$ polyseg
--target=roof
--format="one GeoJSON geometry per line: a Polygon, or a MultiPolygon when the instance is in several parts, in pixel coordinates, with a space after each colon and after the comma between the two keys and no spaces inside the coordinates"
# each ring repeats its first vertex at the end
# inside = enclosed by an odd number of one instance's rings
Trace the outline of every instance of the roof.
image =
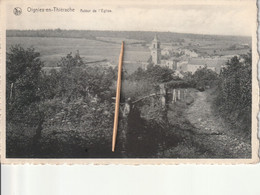
{"type": "Polygon", "coordinates": [[[221,58],[214,59],[206,58],[208,59],[200,58],[191,58],[188,62],[189,65],[200,65],[215,66],[213,67],[218,66],[220,66],[225,64],[226,63],[226,59],[219,59],[221,58]]]}
{"type": "Polygon", "coordinates": [[[159,41],[159,39],[157,35],[158,34],[155,34],[153,42],[154,41],[159,41]]]}

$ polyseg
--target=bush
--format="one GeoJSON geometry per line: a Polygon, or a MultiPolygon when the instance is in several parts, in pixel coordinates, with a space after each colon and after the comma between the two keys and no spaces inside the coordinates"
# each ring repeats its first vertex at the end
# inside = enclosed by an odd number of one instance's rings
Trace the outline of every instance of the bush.
{"type": "Polygon", "coordinates": [[[193,82],[195,83],[195,87],[199,90],[200,90],[204,91],[207,86],[212,87],[215,82],[216,81],[218,77],[217,73],[209,69],[206,68],[208,67],[203,67],[205,68],[198,69],[193,75],[193,82]]]}
{"type": "Polygon", "coordinates": [[[198,69],[192,74],[191,72],[188,72],[184,73],[184,77],[183,80],[185,81],[186,85],[186,87],[193,87],[199,90],[200,91],[204,91],[206,88],[215,86],[218,77],[217,73],[211,70],[206,67],[198,69]]]}
{"type": "Polygon", "coordinates": [[[217,93],[217,97],[215,103],[218,109],[221,113],[223,115],[240,129],[242,129],[247,133],[251,132],[251,114],[252,92],[252,62],[251,53],[240,56],[240,59],[236,56],[227,62],[226,68],[221,71],[218,83],[217,93]]]}
{"type": "Polygon", "coordinates": [[[122,100],[126,98],[131,98],[132,100],[136,100],[141,97],[148,95],[152,93],[154,93],[154,86],[150,83],[147,81],[142,80],[138,81],[136,81],[124,80],[122,83],[122,100]]]}
{"type": "Polygon", "coordinates": [[[151,64],[149,65],[148,65],[146,70],[144,70],[141,68],[137,69],[132,75],[130,75],[129,79],[134,81],[145,80],[151,83],[159,83],[168,82],[172,80],[173,78],[173,72],[175,72],[167,67],[162,67],[157,65],[153,65],[151,64]]]}
{"type": "Polygon", "coordinates": [[[43,73],[41,70],[44,64],[39,58],[40,54],[32,48],[24,49],[20,45],[16,45],[11,47],[9,52],[7,53],[7,57],[6,61],[7,65],[6,82],[6,103],[7,123],[19,123],[29,124],[33,126],[37,125],[40,112],[39,111],[39,103],[41,100],[41,82],[43,77],[43,73]]]}
{"type": "MultiPolygon", "coordinates": [[[[49,156],[54,154],[60,156],[66,156],[66,148],[72,144],[76,147],[85,143],[89,145],[93,145],[110,141],[112,136],[114,106],[112,106],[111,97],[115,95],[111,89],[116,77],[115,70],[111,68],[93,67],[84,64],[79,54],[73,55],[69,54],[61,59],[58,65],[61,67],[59,71],[53,70],[47,75],[42,72],[43,63],[39,59],[40,54],[35,52],[33,48],[25,49],[18,45],[11,48],[9,53],[7,53],[7,134],[7,148],[8,156],[20,156],[25,157],[38,156],[45,153],[49,156]]],[[[72,150],[69,155],[74,155],[72,150]]]]}

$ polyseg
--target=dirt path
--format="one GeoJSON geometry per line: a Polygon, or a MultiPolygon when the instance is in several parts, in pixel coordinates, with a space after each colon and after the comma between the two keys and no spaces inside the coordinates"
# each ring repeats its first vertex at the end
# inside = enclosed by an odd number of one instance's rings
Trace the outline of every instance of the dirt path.
{"type": "Polygon", "coordinates": [[[199,146],[202,146],[211,153],[210,157],[225,158],[249,158],[251,154],[251,147],[249,142],[246,142],[245,138],[236,135],[235,130],[225,121],[221,118],[217,116],[211,106],[212,102],[208,90],[203,92],[194,92],[193,96],[195,99],[194,103],[187,108],[184,114],[186,118],[195,128],[193,128],[194,133],[194,140],[201,142],[199,146]]]}

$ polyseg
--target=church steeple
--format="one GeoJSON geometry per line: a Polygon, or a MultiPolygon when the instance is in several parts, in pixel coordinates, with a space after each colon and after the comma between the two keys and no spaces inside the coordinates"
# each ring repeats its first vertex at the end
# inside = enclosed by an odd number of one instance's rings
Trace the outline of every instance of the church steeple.
{"type": "Polygon", "coordinates": [[[157,34],[155,34],[154,41],[159,41],[157,34]]]}
{"type": "Polygon", "coordinates": [[[152,62],[155,64],[160,64],[161,62],[161,53],[160,42],[156,33],[155,36],[152,42],[151,50],[152,62]]]}

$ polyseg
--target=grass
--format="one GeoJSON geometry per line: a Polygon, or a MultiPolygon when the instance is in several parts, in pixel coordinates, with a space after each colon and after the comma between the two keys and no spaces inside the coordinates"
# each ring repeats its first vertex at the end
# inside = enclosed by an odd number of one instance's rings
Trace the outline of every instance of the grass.
{"type": "MultiPolygon", "coordinates": [[[[96,61],[105,59],[112,63],[112,64],[117,65],[121,46],[121,42],[113,43],[95,40],[75,38],[67,38],[45,37],[7,37],[7,51],[11,45],[20,44],[23,48],[33,47],[41,54],[41,58],[45,63],[45,67],[55,67],[60,58],[65,56],[71,52],[76,53],[77,50],[79,50],[81,57],[86,61],[96,61]]],[[[129,61],[138,62],[147,61],[150,55],[149,47],[144,47],[139,45],[129,45],[125,48],[125,52],[124,61],[129,61]]],[[[134,40],[129,40],[132,42],[134,40]]]]}
{"type": "MultiPolygon", "coordinates": [[[[85,62],[86,61],[92,61],[107,60],[114,65],[117,65],[120,51],[120,46],[122,41],[125,41],[125,46],[124,59],[126,68],[130,74],[133,72],[139,64],[147,62],[150,56],[150,48],[149,50],[150,43],[145,40],[139,40],[131,38],[113,37],[106,36],[98,37],[97,35],[96,39],[74,38],[43,37],[7,37],[7,50],[11,45],[20,44],[25,48],[34,47],[37,51],[41,53],[41,58],[45,63],[45,67],[55,67],[60,58],[65,56],[71,52],[75,53],[78,49],[85,62]],[[146,43],[145,47],[142,43],[146,43]]],[[[198,36],[192,36],[188,38],[184,38],[185,42],[181,45],[176,46],[176,49],[181,48],[196,49],[200,53],[210,55],[232,55],[249,52],[247,49],[235,50],[227,50],[231,45],[248,43],[249,38],[245,38],[237,39],[238,38],[219,37],[208,39],[198,36]]],[[[171,42],[164,40],[162,36],[162,48],[167,45],[170,46],[171,42]]],[[[172,43],[175,43],[173,39],[172,43]]]]}

